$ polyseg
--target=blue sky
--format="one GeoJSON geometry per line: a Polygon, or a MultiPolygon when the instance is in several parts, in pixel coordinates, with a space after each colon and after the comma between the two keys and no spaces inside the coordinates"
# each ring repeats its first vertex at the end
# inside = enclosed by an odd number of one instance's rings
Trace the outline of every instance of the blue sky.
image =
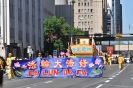
{"type": "Polygon", "coordinates": [[[130,25],[130,32],[133,33],[133,0],[121,0],[122,8],[123,13],[122,11],[123,21],[123,33],[129,33],[129,23],[130,25]]]}

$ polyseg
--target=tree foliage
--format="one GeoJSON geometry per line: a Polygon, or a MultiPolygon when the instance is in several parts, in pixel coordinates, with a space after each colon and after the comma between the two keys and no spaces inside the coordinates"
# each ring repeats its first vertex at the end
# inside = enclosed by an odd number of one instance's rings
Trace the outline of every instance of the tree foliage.
{"type": "MultiPolygon", "coordinates": [[[[45,19],[44,22],[44,33],[45,41],[46,39],[48,43],[50,43],[54,44],[53,46],[55,47],[52,49],[58,49],[59,51],[59,46],[60,44],[60,49],[63,50],[67,48],[68,46],[68,42],[70,41],[70,37],[71,31],[72,29],[72,34],[75,35],[83,35],[84,33],[81,29],[72,27],[66,22],[65,21],[63,17],[57,18],[55,17],[57,16],[53,16],[48,19],[45,19]],[[53,34],[57,34],[57,38],[56,40],[49,36],[50,34],[55,35],[53,34]]],[[[49,45],[51,44],[47,44],[49,45]]]]}

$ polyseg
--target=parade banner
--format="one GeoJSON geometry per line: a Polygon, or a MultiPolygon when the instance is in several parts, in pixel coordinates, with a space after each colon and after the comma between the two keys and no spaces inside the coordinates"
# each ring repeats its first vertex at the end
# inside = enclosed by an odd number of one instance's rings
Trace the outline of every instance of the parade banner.
{"type": "Polygon", "coordinates": [[[75,77],[101,77],[103,73],[104,69],[103,63],[103,59],[100,57],[92,57],[88,58],[44,58],[40,59],[26,60],[13,60],[12,63],[12,68],[15,75],[16,76],[22,78],[34,78],[53,77],[51,78],[62,77],[66,78],[75,77]]]}

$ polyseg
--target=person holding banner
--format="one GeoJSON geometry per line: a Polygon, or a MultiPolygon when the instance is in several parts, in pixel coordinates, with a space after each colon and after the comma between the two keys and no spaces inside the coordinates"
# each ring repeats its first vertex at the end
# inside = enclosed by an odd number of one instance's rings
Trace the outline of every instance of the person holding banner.
{"type": "Polygon", "coordinates": [[[108,55],[108,63],[110,67],[112,64],[112,59],[110,55],[108,55]]]}
{"type": "Polygon", "coordinates": [[[124,61],[124,59],[121,54],[118,59],[119,67],[120,70],[122,70],[124,61]]]}
{"type": "Polygon", "coordinates": [[[104,62],[104,68],[105,70],[106,63],[106,59],[103,53],[101,51],[100,53],[100,57],[102,57],[104,62]]]}
{"type": "Polygon", "coordinates": [[[11,64],[12,60],[15,60],[15,58],[11,56],[13,55],[10,53],[8,54],[7,63],[8,75],[8,79],[14,78],[14,74],[12,68],[11,69],[11,64]]]}
{"type": "Polygon", "coordinates": [[[42,58],[42,54],[40,53],[38,53],[38,57],[36,58],[42,58]]]}
{"type": "Polygon", "coordinates": [[[6,62],[3,57],[0,56],[0,88],[3,86],[3,74],[6,66],[6,62]]]}

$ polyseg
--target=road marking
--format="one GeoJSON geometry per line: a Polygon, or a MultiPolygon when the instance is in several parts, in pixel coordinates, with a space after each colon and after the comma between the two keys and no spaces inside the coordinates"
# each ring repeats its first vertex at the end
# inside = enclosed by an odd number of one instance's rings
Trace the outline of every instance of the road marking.
{"type": "Polygon", "coordinates": [[[133,81],[133,78],[131,78],[132,79],[133,81]]]}
{"type": "Polygon", "coordinates": [[[50,83],[54,81],[48,81],[44,83],[50,83]]]}
{"type": "Polygon", "coordinates": [[[111,81],[109,80],[104,81],[107,83],[111,81]]]}
{"type": "Polygon", "coordinates": [[[102,84],[101,84],[95,88],[99,88],[104,85],[102,84]]]}
{"type": "Polygon", "coordinates": [[[115,75],[111,77],[117,77],[115,75]]]}
{"type": "Polygon", "coordinates": [[[118,75],[120,74],[115,74],[118,75]]]}
{"type": "Polygon", "coordinates": [[[112,79],[114,78],[110,78],[108,79],[112,79]]]}
{"type": "Polygon", "coordinates": [[[32,88],[30,87],[25,87],[28,88],[32,88]]]}

